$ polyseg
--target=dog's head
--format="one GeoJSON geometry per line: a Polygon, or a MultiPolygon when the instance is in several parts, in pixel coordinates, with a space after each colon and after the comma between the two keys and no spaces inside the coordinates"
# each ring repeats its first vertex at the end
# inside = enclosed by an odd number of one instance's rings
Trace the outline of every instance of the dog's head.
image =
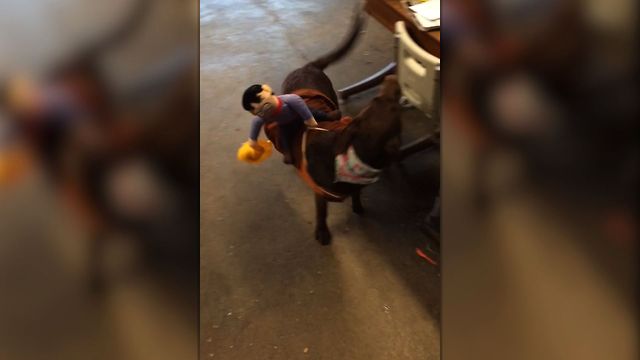
{"type": "Polygon", "coordinates": [[[356,148],[359,157],[366,163],[375,168],[382,168],[388,165],[397,154],[400,146],[401,118],[401,109],[399,102],[401,91],[396,76],[386,76],[378,95],[354,119],[351,144],[356,148]]]}

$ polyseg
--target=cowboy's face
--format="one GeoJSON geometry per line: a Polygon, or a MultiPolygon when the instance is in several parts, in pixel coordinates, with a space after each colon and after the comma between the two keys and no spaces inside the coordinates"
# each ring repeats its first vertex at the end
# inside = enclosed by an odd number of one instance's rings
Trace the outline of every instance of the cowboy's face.
{"type": "Polygon", "coordinates": [[[272,90],[268,85],[264,84],[262,87],[262,92],[258,94],[260,101],[259,103],[252,103],[252,108],[251,113],[256,116],[263,117],[268,116],[277,106],[277,99],[272,90]]]}

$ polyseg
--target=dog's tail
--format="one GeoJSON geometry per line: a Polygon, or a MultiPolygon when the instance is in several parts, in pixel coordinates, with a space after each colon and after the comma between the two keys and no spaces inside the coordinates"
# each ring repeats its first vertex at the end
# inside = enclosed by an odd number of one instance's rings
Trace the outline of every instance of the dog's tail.
{"type": "Polygon", "coordinates": [[[351,29],[348,35],[336,49],[325,55],[307,64],[318,68],[323,71],[326,67],[345,56],[352,47],[356,40],[364,24],[363,7],[362,3],[357,3],[355,7],[351,29]]]}

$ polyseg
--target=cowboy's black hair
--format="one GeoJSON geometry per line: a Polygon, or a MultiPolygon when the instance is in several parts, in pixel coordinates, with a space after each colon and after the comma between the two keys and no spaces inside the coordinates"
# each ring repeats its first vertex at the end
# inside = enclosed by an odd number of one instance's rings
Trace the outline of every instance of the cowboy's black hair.
{"type": "Polygon", "coordinates": [[[245,110],[249,111],[253,110],[252,109],[251,103],[260,103],[261,100],[258,94],[262,92],[262,85],[258,84],[254,84],[247,88],[244,92],[242,99],[242,105],[245,110]]]}

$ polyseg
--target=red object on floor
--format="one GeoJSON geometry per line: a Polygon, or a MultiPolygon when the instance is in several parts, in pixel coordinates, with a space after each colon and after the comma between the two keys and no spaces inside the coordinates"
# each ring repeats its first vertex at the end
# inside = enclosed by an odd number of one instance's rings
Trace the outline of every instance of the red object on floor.
{"type": "Polygon", "coordinates": [[[426,254],[421,250],[418,248],[416,248],[416,251],[417,255],[426,260],[431,264],[434,266],[438,266],[438,262],[432,259],[426,254]]]}

